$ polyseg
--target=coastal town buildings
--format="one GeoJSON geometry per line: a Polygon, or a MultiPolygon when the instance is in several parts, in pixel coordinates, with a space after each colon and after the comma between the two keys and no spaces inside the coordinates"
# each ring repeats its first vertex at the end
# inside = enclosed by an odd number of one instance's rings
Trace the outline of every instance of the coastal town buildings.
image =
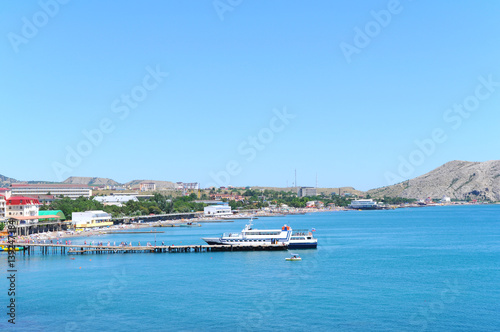
{"type": "Polygon", "coordinates": [[[101,191],[103,190],[107,190],[122,191],[128,189],[123,186],[107,185],[103,185],[101,186],[94,186],[93,189],[101,191]]]}
{"type": "Polygon", "coordinates": [[[207,216],[228,216],[232,215],[231,207],[228,205],[212,205],[204,208],[204,215],[207,216]]]}
{"type": "Polygon", "coordinates": [[[73,184],[11,184],[11,190],[13,196],[22,196],[35,197],[39,195],[48,195],[68,197],[72,199],[75,199],[82,196],[85,197],[92,197],[92,190],[89,186],[85,185],[73,184]]]}
{"type": "Polygon", "coordinates": [[[49,205],[56,200],[56,197],[53,195],[30,195],[30,197],[38,199],[41,205],[49,205]]]}
{"type": "Polygon", "coordinates": [[[200,184],[196,182],[194,183],[189,183],[177,182],[176,185],[176,189],[179,190],[199,190],[200,188],[200,184]]]}
{"type": "Polygon", "coordinates": [[[72,212],[72,221],[77,229],[85,228],[102,227],[114,225],[111,219],[111,214],[105,212],[101,210],[90,210],[92,211],[78,212],[72,212]]]}
{"type": "Polygon", "coordinates": [[[306,207],[311,208],[324,208],[324,202],[320,201],[309,201],[306,203],[306,207]]]}
{"type": "MultiPolygon", "coordinates": [[[[13,217],[20,217],[18,216],[31,217],[38,216],[40,203],[39,203],[38,199],[33,198],[29,197],[19,196],[12,196],[6,200],[6,218],[13,217]]],[[[37,218],[29,221],[30,223],[34,223],[38,222],[37,218]]]]}
{"type": "Polygon", "coordinates": [[[213,200],[219,200],[226,199],[229,201],[242,201],[244,200],[244,196],[235,194],[223,194],[213,193],[215,194],[210,194],[210,198],[213,200]]]}
{"type": "Polygon", "coordinates": [[[155,191],[156,189],[156,184],[153,182],[142,182],[144,183],[140,183],[140,190],[141,192],[150,191],[155,191]]]}
{"type": "Polygon", "coordinates": [[[317,195],[316,188],[312,187],[299,187],[297,191],[297,194],[299,198],[312,196],[316,196],[317,195]]]}

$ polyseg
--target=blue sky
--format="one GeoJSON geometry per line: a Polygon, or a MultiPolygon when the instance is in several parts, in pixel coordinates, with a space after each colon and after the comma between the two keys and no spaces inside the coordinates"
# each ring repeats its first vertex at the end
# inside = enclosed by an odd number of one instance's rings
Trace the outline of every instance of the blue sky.
{"type": "Polygon", "coordinates": [[[292,186],[296,168],[299,185],[315,185],[317,173],[319,187],[351,186],[363,190],[383,186],[423,174],[451,160],[483,161],[497,159],[500,142],[500,47],[499,2],[489,2],[369,1],[350,3],[343,1],[179,1],[122,1],[118,3],[95,1],[69,1],[65,4],[51,1],[1,1],[0,6],[0,95],[3,141],[0,174],[22,180],[57,180],[72,176],[110,177],[122,183],[136,178],[200,183],[204,186],[211,184],[292,186]],[[466,105],[471,110],[461,113],[451,110],[454,105],[466,105]],[[83,132],[94,132],[93,143],[83,132]]]}

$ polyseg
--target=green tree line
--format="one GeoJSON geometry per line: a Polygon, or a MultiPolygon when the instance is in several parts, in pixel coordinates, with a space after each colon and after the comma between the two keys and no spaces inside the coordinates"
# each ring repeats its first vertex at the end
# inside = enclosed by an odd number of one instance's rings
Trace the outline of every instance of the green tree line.
{"type": "Polygon", "coordinates": [[[153,197],[149,199],[140,199],[137,201],[129,201],[122,206],[105,205],[91,198],[81,197],[73,200],[67,197],[55,200],[52,204],[40,206],[40,210],[61,210],[65,215],[67,219],[71,219],[72,212],[82,212],[92,210],[102,210],[109,213],[114,217],[135,216],[154,214],[158,214],[177,213],[202,211],[206,204],[195,202],[196,197],[195,193],[188,196],[173,198],[155,192],[153,197]]]}

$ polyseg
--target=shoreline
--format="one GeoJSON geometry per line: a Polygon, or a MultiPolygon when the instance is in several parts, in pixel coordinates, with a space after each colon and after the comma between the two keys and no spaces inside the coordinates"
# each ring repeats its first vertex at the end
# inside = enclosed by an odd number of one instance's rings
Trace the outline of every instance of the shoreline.
{"type": "MultiPolygon", "coordinates": [[[[17,242],[26,242],[49,240],[56,240],[84,237],[92,237],[104,235],[110,232],[133,230],[145,228],[160,227],[160,225],[176,225],[188,222],[207,223],[233,222],[236,220],[241,220],[248,219],[248,213],[243,213],[239,215],[234,215],[234,218],[223,219],[199,218],[172,220],[156,221],[148,223],[140,223],[115,225],[102,229],[91,229],[80,231],[73,230],[49,232],[40,233],[23,236],[17,236],[17,242]]],[[[343,207],[337,207],[335,208],[300,208],[294,209],[288,212],[282,212],[260,211],[252,215],[255,217],[284,217],[290,215],[304,215],[310,213],[341,212],[358,211],[357,209],[350,209],[343,207]]],[[[412,208],[434,207],[441,206],[458,206],[481,205],[488,205],[486,204],[475,204],[471,203],[467,204],[448,204],[418,205],[392,206],[387,209],[412,208]]],[[[6,239],[0,238],[0,241],[6,241],[6,239]]]]}

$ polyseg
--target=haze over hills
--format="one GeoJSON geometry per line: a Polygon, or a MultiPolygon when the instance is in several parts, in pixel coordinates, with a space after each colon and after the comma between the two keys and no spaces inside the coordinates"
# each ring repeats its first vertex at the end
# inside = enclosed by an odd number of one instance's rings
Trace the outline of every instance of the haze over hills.
{"type": "Polygon", "coordinates": [[[38,184],[57,183],[55,182],[45,181],[37,180],[25,181],[15,180],[17,179],[7,177],[0,174],[0,187],[8,187],[12,184],[20,183],[25,184],[38,184]]]}
{"type": "MultiPolygon", "coordinates": [[[[148,182],[155,183],[158,189],[171,189],[175,188],[175,183],[169,181],[147,180],[133,180],[126,183],[122,184],[112,179],[107,178],[93,177],[79,177],[73,176],[68,178],[60,183],[69,184],[80,184],[92,186],[124,186],[139,187],[141,182],[148,182]]],[[[11,178],[5,176],[0,174],[0,187],[8,187],[14,183],[28,183],[32,184],[41,183],[56,183],[58,182],[36,181],[22,181],[11,178]]]]}
{"type": "Polygon", "coordinates": [[[71,184],[83,184],[91,186],[107,186],[105,185],[114,186],[137,187],[139,187],[140,183],[144,182],[148,182],[155,183],[158,190],[165,189],[171,189],[175,188],[175,183],[167,181],[149,180],[133,180],[128,182],[124,184],[118,183],[118,182],[108,178],[90,177],[70,177],[62,183],[71,184]]]}
{"type": "MultiPolygon", "coordinates": [[[[420,199],[430,198],[440,198],[447,195],[453,199],[463,200],[468,198],[475,199],[488,199],[494,201],[500,201],[500,160],[493,160],[484,162],[452,161],[447,163],[424,175],[393,185],[370,190],[366,192],[359,191],[351,187],[331,188],[317,188],[318,194],[323,193],[328,195],[332,193],[347,192],[357,195],[369,195],[374,198],[379,198],[384,196],[420,199]]],[[[92,186],[108,185],[113,186],[139,187],[141,182],[150,182],[155,183],[158,190],[172,189],[176,188],[175,182],[151,180],[134,180],[121,184],[109,178],[87,177],[71,177],[62,182],[69,184],[84,184],[92,186]]],[[[48,183],[41,181],[21,181],[0,175],[0,187],[7,187],[14,183],[48,183]]],[[[295,188],[280,188],[260,186],[251,186],[255,189],[286,190],[287,192],[295,188]]]]}
{"type": "Polygon", "coordinates": [[[447,163],[430,172],[415,178],[398,184],[370,190],[365,192],[375,198],[384,196],[423,199],[428,197],[435,198],[440,198],[443,196],[447,196],[453,199],[463,200],[468,198],[475,199],[489,199],[495,201],[500,200],[500,160],[495,160],[483,162],[477,162],[459,161],[455,160],[447,163]]]}

